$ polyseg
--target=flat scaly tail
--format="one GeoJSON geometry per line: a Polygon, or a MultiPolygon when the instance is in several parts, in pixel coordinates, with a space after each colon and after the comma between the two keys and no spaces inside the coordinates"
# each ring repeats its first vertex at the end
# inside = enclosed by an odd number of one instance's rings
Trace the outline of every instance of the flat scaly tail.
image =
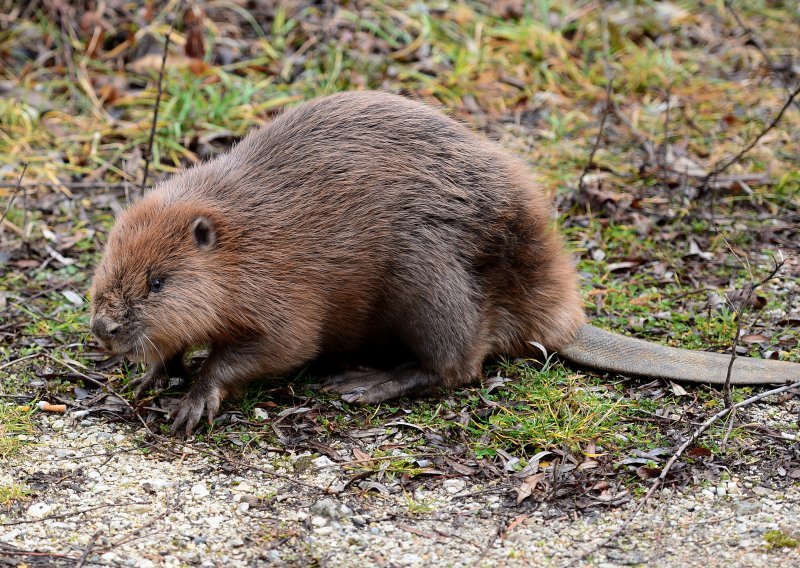
{"type": "MultiPolygon", "coordinates": [[[[571,343],[559,350],[558,354],[566,360],[590,369],[643,377],[712,384],[725,384],[730,358],[729,354],[693,351],[664,346],[606,331],[590,325],[584,325],[571,343]]],[[[782,384],[800,381],[800,364],[777,360],[737,357],[732,368],[731,385],[782,384]]]]}

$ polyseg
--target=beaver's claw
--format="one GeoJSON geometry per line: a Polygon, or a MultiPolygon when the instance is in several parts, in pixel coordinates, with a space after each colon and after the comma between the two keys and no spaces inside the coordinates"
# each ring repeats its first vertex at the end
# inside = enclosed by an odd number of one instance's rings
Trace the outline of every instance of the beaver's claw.
{"type": "Polygon", "coordinates": [[[173,414],[174,418],[170,435],[177,436],[183,427],[183,434],[187,437],[191,435],[194,429],[205,415],[210,425],[219,410],[222,398],[220,390],[214,386],[210,387],[201,383],[196,383],[187,395],[181,400],[173,414]]]}
{"type": "Polygon", "coordinates": [[[154,391],[159,392],[164,389],[168,377],[163,368],[154,366],[149,369],[142,375],[128,382],[128,389],[134,389],[134,399],[138,401],[144,398],[148,391],[154,391]]]}

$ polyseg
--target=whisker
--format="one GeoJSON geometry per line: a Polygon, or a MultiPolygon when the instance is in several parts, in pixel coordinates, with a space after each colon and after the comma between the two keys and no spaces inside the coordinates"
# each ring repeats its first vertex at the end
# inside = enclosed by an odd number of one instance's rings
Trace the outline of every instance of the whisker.
{"type": "MultiPolygon", "coordinates": [[[[161,360],[163,368],[167,366],[164,360],[163,356],[160,351],[157,347],[148,336],[146,333],[142,333],[142,337],[148,341],[153,347],[161,360]]],[[[141,342],[141,337],[140,340],[141,342]]]]}

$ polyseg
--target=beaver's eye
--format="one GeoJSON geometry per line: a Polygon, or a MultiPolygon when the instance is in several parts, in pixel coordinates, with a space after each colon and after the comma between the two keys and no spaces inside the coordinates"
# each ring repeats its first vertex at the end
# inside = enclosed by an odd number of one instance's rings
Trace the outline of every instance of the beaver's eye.
{"type": "Polygon", "coordinates": [[[161,291],[165,283],[165,278],[159,277],[155,278],[151,279],[149,284],[149,288],[151,292],[156,292],[161,291]]]}

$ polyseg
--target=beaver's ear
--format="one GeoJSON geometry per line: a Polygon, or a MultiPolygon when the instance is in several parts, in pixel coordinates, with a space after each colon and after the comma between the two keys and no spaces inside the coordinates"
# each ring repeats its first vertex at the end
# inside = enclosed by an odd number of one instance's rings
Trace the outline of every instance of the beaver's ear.
{"type": "Polygon", "coordinates": [[[209,250],[215,246],[217,238],[213,224],[210,219],[201,216],[195,219],[192,224],[192,232],[195,243],[201,250],[209,250]]]}

